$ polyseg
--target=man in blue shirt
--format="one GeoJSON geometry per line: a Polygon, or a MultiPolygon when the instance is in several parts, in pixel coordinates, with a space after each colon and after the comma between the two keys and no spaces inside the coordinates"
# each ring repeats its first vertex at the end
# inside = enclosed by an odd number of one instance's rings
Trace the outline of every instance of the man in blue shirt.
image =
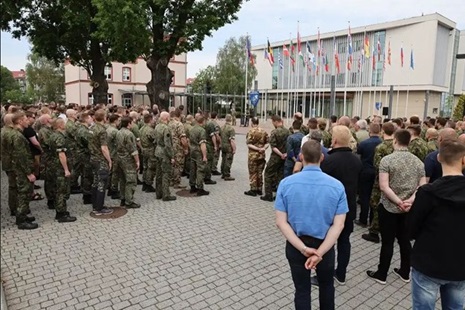
{"type": "Polygon", "coordinates": [[[302,124],[300,120],[295,120],[292,125],[293,133],[287,138],[286,147],[286,153],[287,155],[284,166],[284,178],[292,174],[295,163],[298,161],[298,157],[300,152],[302,138],[304,137],[304,134],[300,131],[302,124]]]}
{"type": "Polygon", "coordinates": [[[311,309],[311,283],[310,279],[311,269],[318,267],[316,271],[320,290],[319,297],[320,309],[330,310],[335,309],[334,271],[335,263],[334,245],[343,229],[348,206],[344,187],[340,181],[322,172],[319,166],[323,159],[320,143],[310,140],[303,145],[301,151],[301,159],[304,164],[303,170],[282,180],[278,188],[275,204],[276,214],[276,224],[286,239],[286,256],[289,262],[291,273],[295,288],[294,304],[296,310],[311,309]]]}
{"type": "Polygon", "coordinates": [[[370,214],[370,222],[372,221],[373,215],[370,206],[370,199],[376,176],[376,170],[373,163],[376,146],[380,144],[382,141],[379,136],[381,130],[380,125],[376,123],[372,123],[369,127],[369,138],[363,141],[358,146],[357,151],[363,164],[359,182],[359,193],[361,210],[359,220],[355,220],[355,224],[366,227],[368,223],[369,212],[370,214]]]}

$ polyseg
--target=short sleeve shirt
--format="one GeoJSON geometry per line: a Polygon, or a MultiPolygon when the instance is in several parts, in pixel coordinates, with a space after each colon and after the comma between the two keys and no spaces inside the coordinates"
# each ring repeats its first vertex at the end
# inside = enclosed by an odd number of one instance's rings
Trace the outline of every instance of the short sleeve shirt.
{"type": "Polygon", "coordinates": [[[30,140],[30,138],[36,137],[37,140],[38,138],[36,131],[31,127],[28,127],[23,130],[23,133],[26,138],[27,138],[31,152],[33,156],[39,155],[41,154],[40,150],[35,147],[30,140]]]}

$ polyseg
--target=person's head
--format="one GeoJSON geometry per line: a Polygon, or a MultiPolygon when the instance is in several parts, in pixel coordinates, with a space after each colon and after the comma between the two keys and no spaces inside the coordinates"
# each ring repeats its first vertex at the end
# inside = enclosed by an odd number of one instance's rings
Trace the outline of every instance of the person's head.
{"type": "Polygon", "coordinates": [[[410,143],[411,135],[409,131],[404,129],[400,129],[396,131],[394,135],[394,147],[397,148],[403,148],[408,147],[409,143],[410,143]]]}
{"type": "Polygon", "coordinates": [[[382,124],[382,117],[378,115],[375,115],[373,118],[372,124],[373,123],[382,124]]]}
{"type": "Polygon", "coordinates": [[[46,114],[47,114],[51,115],[51,110],[47,107],[43,107],[40,109],[41,115],[46,114]]]}
{"type": "Polygon", "coordinates": [[[189,114],[189,115],[186,116],[186,123],[190,124],[194,121],[194,117],[193,116],[189,114]]]}
{"type": "Polygon", "coordinates": [[[318,118],[317,120],[318,122],[318,128],[321,130],[325,130],[327,125],[327,123],[326,119],[322,118],[318,118]]]}
{"type": "Polygon", "coordinates": [[[349,117],[347,116],[343,116],[339,119],[338,124],[339,125],[346,126],[348,129],[350,126],[351,122],[349,117]]]}
{"type": "Polygon", "coordinates": [[[23,129],[27,128],[29,126],[27,117],[23,111],[19,111],[15,113],[14,112],[12,119],[13,125],[18,128],[23,129]]]}
{"type": "Polygon", "coordinates": [[[59,118],[54,119],[52,124],[52,128],[57,131],[64,131],[65,129],[65,122],[63,118],[59,118]]]}
{"type": "Polygon", "coordinates": [[[210,113],[211,119],[216,119],[218,114],[216,111],[213,111],[210,113]]]}
{"type": "Polygon", "coordinates": [[[462,134],[459,136],[457,140],[461,143],[465,145],[465,133],[463,134],[462,134]]]}
{"type": "Polygon", "coordinates": [[[344,125],[338,125],[333,127],[332,132],[332,147],[334,148],[345,147],[349,147],[350,143],[350,138],[351,140],[352,135],[348,127],[344,125]]]}
{"type": "Polygon", "coordinates": [[[77,115],[77,111],[73,109],[67,109],[66,112],[66,116],[68,119],[75,120],[77,115]]]}
{"type": "Polygon", "coordinates": [[[302,123],[300,120],[294,120],[292,124],[292,128],[294,131],[295,132],[299,131],[301,127],[302,123]]]}
{"type": "Polygon", "coordinates": [[[337,116],[333,115],[331,117],[330,115],[330,120],[332,124],[335,124],[337,121],[337,116]]]}
{"type": "Polygon", "coordinates": [[[106,119],[106,112],[102,109],[98,109],[94,114],[94,118],[95,122],[102,123],[104,123],[106,119]]]}
{"type": "Polygon", "coordinates": [[[48,114],[44,114],[39,117],[39,121],[41,125],[48,126],[52,123],[52,117],[48,114]]]}
{"type": "Polygon", "coordinates": [[[381,125],[376,123],[371,123],[369,127],[369,132],[370,136],[379,136],[380,134],[381,129],[381,125]]]}
{"type": "Polygon", "coordinates": [[[366,130],[368,125],[366,121],[367,120],[360,120],[356,122],[356,124],[355,129],[358,130],[366,130]]]}
{"type": "Polygon", "coordinates": [[[257,117],[253,117],[251,120],[252,126],[258,126],[259,124],[259,119],[257,117]]]}
{"type": "Polygon", "coordinates": [[[461,172],[465,167],[465,144],[457,141],[446,140],[440,144],[438,157],[438,161],[442,164],[443,170],[445,166],[453,168],[456,168],[456,170],[461,172]]]}
{"type": "Polygon", "coordinates": [[[30,111],[26,111],[25,114],[27,118],[28,122],[28,125],[31,126],[34,124],[35,120],[35,113],[34,113],[30,111]]]}
{"type": "Polygon", "coordinates": [[[428,128],[426,132],[425,136],[428,141],[435,139],[439,138],[438,137],[438,131],[434,128],[428,128]]]}
{"type": "Polygon", "coordinates": [[[451,128],[445,128],[439,132],[438,142],[440,143],[444,141],[449,140],[455,141],[457,138],[457,134],[455,130],[451,128]]]}
{"type": "Polygon", "coordinates": [[[280,116],[278,115],[273,115],[271,119],[273,124],[275,128],[282,126],[283,122],[280,116]]]}
{"type": "Polygon", "coordinates": [[[152,122],[153,118],[154,117],[150,114],[146,114],[145,116],[144,114],[143,122],[144,120],[144,124],[150,124],[152,122]]]}
{"type": "Polygon", "coordinates": [[[168,122],[170,119],[170,114],[167,112],[165,111],[160,113],[160,118],[159,118],[161,122],[165,123],[169,123],[168,122]]]}
{"type": "Polygon", "coordinates": [[[421,126],[419,125],[411,125],[407,127],[407,129],[410,133],[412,137],[412,139],[417,138],[420,136],[421,132],[421,126]]]}
{"type": "Polygon", "coordinates": [[[445,126],[445,128],[451,128],[455,129],[456,123],[452,120],[448,120],[445,126]]]}
{"type": "Polygon", "coordinates": [[[136,112],[136,111],[132,111],[129,113],[129,117],[134,121],[137,121],[139,118],[139,113],[136,112]]]}
{"type": "Polygon", "coordinates": [[[321,142],[323,138],[323,134],[320,132],[322,131],[314,130],[312,131],[311,131],[310,135],[310,139],[319,142],[317,143],[321,143],[321,142]]]}
{"type": "Polygon", "coordinates": [[[200,126],[204,124],[205,119],[203,115],[201,113],[197,113],[195,116],[195,121],[199,126],[200,124],[200,126]]]}
{"type": "Polygon", "coordinates": [[[298,112],[294,114],[294,120],[298,120],[302,121],[303,117],[302,113],[298,112]]]}
{"type": "Polygon", "coordinates": [[[7,113],[14,114],[19,111],[19,108],[18,107],[14,105],[10,105],[7,110],[7,113]]]}
{"type": "Polygon", "coordinates": [[[307,125],[310,130],[316,130],[318,127],[318,122],[316,118],[310,118],[307,125]]]}
{"type": "Polygon", "coordinates": [[[462,122],[462,123],[460,127],[460,129],[465,131],[465,120],[463,121],[462,122]]]}
{"type": "Polygon", "coordinates": [[[180,109],[178,108],[176,108],[173,112],[173,117],[177,119],[180,119],[182,113],[180,109]]]}
{"type": "Polygon", "coordinates": [[[313,140],[308,140],[308,141],[304,143],[301,149],[301,153],[300,158],[304,165],[318,165],[322,162],[324,157],[322,153],[322,150],[321,143],[318,142],[313,140]]]}
{"type": "Polygon", "coordinates": [[[178,108],[181,112],[184,111],[184,105],[180,105],[178,108]]]}
{"type": "Polygon", "coordinates": [[[111,114],[109,117],[109,122],[111,125],[118,126],[119,124],[120,116],[117,114],[111,114]]]}
{"type": "Polygon", "coordinates": [[[410,125],[420,125],[420,120],[418,116],[414,115],[415,116],[411,116],[410,119],[410,125]]]}
{"type": "Polygon", "coordinates": [[[400,129],[401,128],[403,127],[403,120],[400,118],[395,118],[397,119],[393,119],[392,122],[397,125],[395,126],[400,129]]]}
{"type": "Polygon", "coordinates": [[[395,127],[394,123],[388,122],[383,124],[382,127],[383,134],[385,138],[387,137],[391,137],[394,133],[396,129],[396,125],[395,127]]]}
{"type": "Polygon", "coordinates": [[[445,118],[439,117],[438,117],[436,121],[436,129],[441,129],[445,127],[447,123],[447,120],[445,118]]]}
{"type": "Polygon", "coordinates": [[[13,114],[9,113],[7,113],[4,117],[3,119],[5,126],[10,127],[14,126],[13,125],[13,120],[12,122],[13,114]]]}
{"type": "Polygon", "coordinates": [[[229,124],[232,123],[232,115],[228,114],[226,114],[225,118],[225,122],[229,124]]]}
{"type": "Polygon", "coordinates": [[[126,128],[130,129],[132,124],[133,120],[131,117],[125,116],[121,118],[121,128],[126,128]]]}

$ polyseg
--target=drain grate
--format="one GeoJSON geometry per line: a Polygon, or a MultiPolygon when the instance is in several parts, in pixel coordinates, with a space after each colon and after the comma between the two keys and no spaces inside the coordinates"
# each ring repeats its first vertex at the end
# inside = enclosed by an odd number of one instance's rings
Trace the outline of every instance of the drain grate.
{"type": "Polygon", "coordinates": [[[92,212],[90,212],[90,216],[93,218],[100,219],[114,219],[119,218],[127,214],[127,209],[118,206],[116,207],[108,207],[113,210],[113,213],[106,215],[96,215],[92,212]]]}

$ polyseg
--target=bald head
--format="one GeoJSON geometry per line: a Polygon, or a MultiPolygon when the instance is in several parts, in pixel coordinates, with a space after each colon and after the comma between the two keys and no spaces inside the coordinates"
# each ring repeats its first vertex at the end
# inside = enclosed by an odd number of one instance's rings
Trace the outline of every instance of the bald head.
{"type": "Polygon", "coordinates": [[[201,124],[199,125],[203,124],[204,120],[204,116],[200,113],[196,113],[195,115],[195,119],[196,123],[201,124]]]}
{"type": "Polygon", "coordinates": [[[65,122],[64,119],[58,117],[58,118],[55,119],[52,124],[54,130],[63,130],[65,126],[65,122]]]}
{"type": "Polygon", "coordinates": [[[77,113],[77,111],[73,109],[68,109],[67,108],[66,113],[67,118],[74,119],[76,119],[77,113]]]}
{"type": "Polygon", "coordinates": [[[439,139],[441,143],[441,141],[450,140],[456,140],[457,138],[457,134],[455,130],[451,128],[445,128],[441,130],[439,134],[439,139]]]}
{"type": "Polygon", "coordinates": [[[5,126],[12,127],[13,127],[13,120],[12,122],[13,114],[11,113],[9,113],[5,115],[3,120],[5,125],[5,126]]]}
{"type": "MultiPolygon", "coordinates": [[[[332,128],[332,145],[334,148],[339,147],[349,147],[351,137],[352,137],[351,133],[348,127],[349,126],[341,125],[337,125],[332,128]]],[[[346,119],[350,122],[349,118],[346,119]]]]}
{"type": "Polygon", "coordinates": [[[134,120],[136,120],[139,116],[139,115],[136,111],[132,111],[129,113],[129,117],[130,117],[134,120]]]}
{"type": "Polygon", "coordinates": [[[438,135],[438,131],[434,128],[429,128],[426,132],[426,137],[428,140],[433,139],[437,139],[439,134],[438,135]]]}
{"type": "Polygon", "coordinates": [[[169,118],[170,118],[170,114],[167,112],[165,111],[161,113],[160,116],[160,121],[164,122],[168,122],[169,118]]]}
{"type": "Polygon", "coordinates": [[[40,124],[45,125],[49,124],[50,122],[51,124],[52,119],[50,115],[48,114],[44,114],[40,116],[39,119],[40,124]]]}
{"type": "Polygon", "coordinates": [[[294,114],[294,119],[297,120],[302,120],[303,116],[302,117],[302,113],[298,112],[294,114]]]}
{"type": "Polygon", "coordinates": [[[339,119],[338,124],[339,125],[340,125],[348,127],[350,126],[351,122],[350,118],[347,116],[343,116],[339,119]]]}
{"type": "Polygon", "coordinates": [[[461,134],[458,138],[458,141],[463,144],[465,144],[465,134],[461,134]]]}

